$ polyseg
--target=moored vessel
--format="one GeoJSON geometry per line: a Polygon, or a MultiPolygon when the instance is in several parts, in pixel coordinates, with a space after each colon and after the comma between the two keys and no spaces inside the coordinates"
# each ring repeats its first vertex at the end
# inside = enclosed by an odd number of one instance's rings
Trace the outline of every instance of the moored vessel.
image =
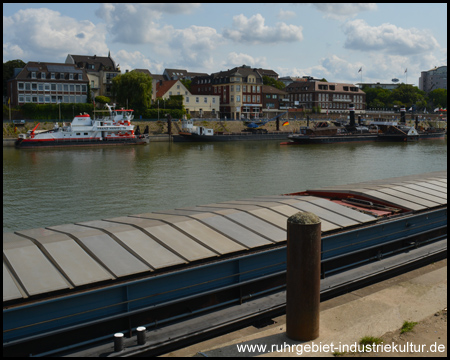
{"type": "Polygon", "coordinates": [[[351,128],[347,128],[335,122],[323,121],[316,124],[312,127],[301,127],[299,134],[293,134],[288,136],[288,142],[281,143],[281,145],[315,144],[339,143],[346,142],[362,142],[375,141],[378,135],[376,130],[367,128],[369,127],[352,125],[351,128]]]}
{"type": "Polygon", "coordinates": [[[61,127],[57,122],[52,130],[37,131],[39,124],[25,134],[20,134],[15,143],[16,148],[31,148],[61,146],[81,146],[104,145],[133,145],[150,143],[148,135],[142,135],[135,131],[131,121],[134,117],[133,110],[125,109],[116,110],[115,108],[106,104],[108,109],[107,114],[98,119],[92,119],[89,114],[82,114],[75,116],[71,123],[64,123],[61,127]]]}

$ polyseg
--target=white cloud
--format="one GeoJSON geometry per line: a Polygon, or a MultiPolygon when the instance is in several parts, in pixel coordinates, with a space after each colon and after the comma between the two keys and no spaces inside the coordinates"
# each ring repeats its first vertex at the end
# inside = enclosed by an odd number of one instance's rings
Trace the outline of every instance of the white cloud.
{"type": "Polygon", "coordinates": [[[370,26],[363,20],[353,20],[344,25],[344,32],[347,37],[345,44],[345,48],[363,51],[380,51],[391,54],[400,54],[407,55],[423,53],[428,53],[438,48],[439,46],[436,40],[431,34],[426,31],[414,28],[406,29],[400,28],[395,25],[386,23],[379,26],[370,26]]]}
{"type": "Polygon", "coordinates": [[[169,3],[146,3],[142,4],[130,3],[109,3],[107,4],[101,4],[99,9],[96,11],[96,15],[105,21],[107,27],[109,32],[113,37],[114,41],[127,44],[163,44],[169,41],[174,30],[173,26],[161,26],[158,22],[164,14],[187,14],[200,6],[199,4],[169,3]]]}
{"type": "Polygon", "coordinates": [[[12,55],[20,56],[25,61],[31,60],[52,61],[59,61],[56,59],[65,59],[68,53],[77,54],[92,54],[107,55],[108,49],[105,42],[105,28],[101,25],[97,26],[89,21],[78,21],[70,17],[62,16],[59,12],[48,9],[42,8],[40,9],[34,9],[20,10],[10,17],[4,17],[4,43],[7,47],[7,51],[12,55]]]}
{"type": "Polygon", "coordinates": [[[233,17],[233,25],[231,29],[224,29],[223,36],[236,42],[239,42],[255,44],[271,44],[281,42],[294,42],[303,40],[302,32],[303,28],[301,26],[289,25],[282,23],[278,23],[273,27],[266,26],[264,17],[260,14],[257,14],[249,18],[241,14],[233,17]]]}
{"type": "Polygon", "coordinates": [[[10,60],[21,59],[25,58],[24,57],[24,51],[17,45],[13,45],[9,43],[4,43],[3,46],[3,62],[6,62],[10,60]]]}
{"type": "Polygon", "coordinates": [[[255,58],[250,55],[241,53],[232,52],[228,54],[228,55],[224,64],[225,67],[230,68],[239,66],[246,65],[256,68],[264,68],[268,66],[265,57],[255,58]]]}
{"type": "Polygon", "coordinates": [[[321,12],[325,13],[325,17],[331,18],[339,20],[344,20],[348,18],[356,16],[359,13],[365,11],[373,11],[377,9],[377,5],[374,3],[312,3],[313,7],[314,7],[321,12]]]}
{"type": "Polygon", "coordinates": [[[121,50],[116,53],[110,55],[115,60],[116,64],[120,65],[121,72],[125,72],[126,69],[130,71],[137,68],[142,69],[147,69],[153,74],[161,74],[164,70],[164,65],[160,62],[158,63],[149,59],[143,54],[139,51],[128,52],[125,50],[121,50]]]}
{"type": "Polygon", "coordinates": [[[293,11],[280,9],[278,15],[277,13],[277,18],[281,20],[291,19],[292,18],[296,17],[296,13],[293,11]]]}

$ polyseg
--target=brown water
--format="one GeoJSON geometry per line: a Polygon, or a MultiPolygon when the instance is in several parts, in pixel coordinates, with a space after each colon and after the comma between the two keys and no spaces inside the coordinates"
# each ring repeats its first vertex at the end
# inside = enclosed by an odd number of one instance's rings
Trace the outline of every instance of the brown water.
{"type": "Polygon", "coordinates": [[[279,141],[211,143],[152,143],[146,146],[132,146],[100,148],[26,149],[3,148],[3,233],[19,230],[143,213],[260,196],[282,194],[329,186],[447,169],[447,139],[423,141],[416,143],[383,143],[337,144],[298,146],[280,146],[279,141]]]}

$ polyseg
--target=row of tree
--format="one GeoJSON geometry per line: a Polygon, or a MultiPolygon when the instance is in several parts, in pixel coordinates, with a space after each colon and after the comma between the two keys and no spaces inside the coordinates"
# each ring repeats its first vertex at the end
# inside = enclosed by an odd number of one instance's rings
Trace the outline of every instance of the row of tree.
{"type": "Polygon", "coordinates": [[[366,109],[377,108],[392,108],[395,106],[405,105],[408,109],[414,106],[417,111],[428,110],[426,111],[431,112],[436,108],[447,108],[447,89],[437,89],[430,92],[428,94],[412,85],[401,84],[395,89],[391,90],[376,88],[363,87],[363,90],[366,94],[366,109]]]}

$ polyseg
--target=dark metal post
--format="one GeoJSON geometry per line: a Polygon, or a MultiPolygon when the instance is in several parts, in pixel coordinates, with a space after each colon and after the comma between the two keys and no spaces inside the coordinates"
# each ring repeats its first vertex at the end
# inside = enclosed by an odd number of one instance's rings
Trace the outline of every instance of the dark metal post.
{"type": "Polygon", "coordinates": [[[278,117],[276,120],[276,131],[279,131],[280,129],[280,121],[278,117]]]}
{"type": "Polygon", "coordinates": [[[170,113],[168,116],[168,121],[167,119],[168,125],[168,131],[169,137],[172,133],[172,119],[170,113]]]}
{"type": "Polygon", "coordinates": [[[145,344],[146,341],[145,336],[146,327],[140,326],[141,327],[137,327],[137,343],[138,345],[142,345],[145,344]]]}
{"type": "Polygon", "coordinates": [[[308,341],[316,339],[319,335],[320,291],[320,265],[321,243],[321,225],[320,218],[314,214],[309,212],[300,212],[288,218],[287,223],[287,280],[286,284],[287,288],[286,297],[286,335],[291,339],[301,341],[308,341]]]}
{"type": "Polygon", "coordinates": [[[406,123],[406,110],[405,106],[402,105],[400,109],[400,118],[401,118],[400,122],[405,125],[406,123]]]}
{"type": "Polygon", "coordinates": [[[115,333],[114,336],[114,352],[119,352],[123,350],[124,348],[124,334],[122,333],[115,333]]]}

